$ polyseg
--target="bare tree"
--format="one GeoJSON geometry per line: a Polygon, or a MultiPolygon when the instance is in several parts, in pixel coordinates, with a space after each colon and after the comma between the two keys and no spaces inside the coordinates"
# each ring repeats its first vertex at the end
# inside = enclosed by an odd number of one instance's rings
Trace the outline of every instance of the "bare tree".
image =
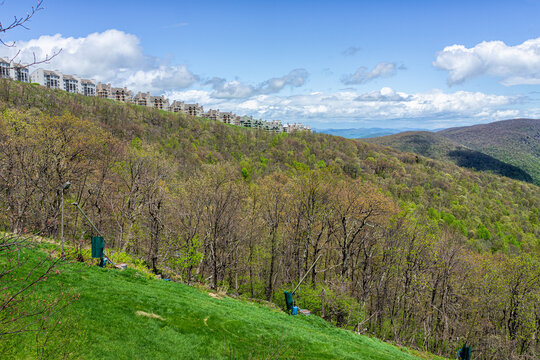
{"type": "MultiPolygon", "coordinates": [[[[0,235],[0,257],[2,261],[0,267],[0,340],[6,340],[18,334],[30,332],[36,334],[36,339],[51,336],[51,330],[61,330],[58,326],[63,321],[59,321],[65,308],[79,297],[76,296],[68,296],[61,290],[49,297],[36,297],[36,292],[42,283],[59,274],[59,267],[65,261],[62,257],[47,256],[33,257],[27,251],[32,248],[33,244],[28,237],[22,237],[7,235],[0,235]]],[[[38,352],[44,352],[43,344],[38,341],[38,352]]]]}
{"type": "MultiPolygon", "coordinates": [[[[12,48],[16,48],[16,41],[6,41],[4,37],[6,33],[17,28],[23,28],[29,30],[28,26],[27,26],[30,21],[35,15],[35,14],[44,9],[43,4],[43,0],[37,0],[35,5],[31,7],[29,11],[27,11],[25,15],[22,16],[14,15],[13,20],[5,25],[0,21],[0,44],[7,47],[12,48]]],[[[43,59],[38,59],[35,53],[32,53],[33,60],[27,64],[23,65],[18,65],[18,67],[28,68],[30,66],[42,63],[46,63],[58,55],[61,51],[60,49],[58,52],[51,54],[47,54],[43,59]]],[[[15,61],[15,60],[21,53],[20,49],[9,59],[10,63],[15,61]]]]}

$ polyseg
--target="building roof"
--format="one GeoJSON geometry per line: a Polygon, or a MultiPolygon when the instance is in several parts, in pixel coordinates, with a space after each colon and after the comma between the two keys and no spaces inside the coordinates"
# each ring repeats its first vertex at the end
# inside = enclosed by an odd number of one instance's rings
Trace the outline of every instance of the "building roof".
{"type": "Polygon", "coordinates": [[[60,74],[54,71],[48,70],[43,70],[44,75],[52,75],[60,77],[60,74]]]}
{"type": "Polygon", "coordinates": [[[114,92],[123,92],[127,94],[131,93],[131,91],[124,87],[125,88],[112,88],[111,91],[114,92]]]}
{"type": "Polygon", "coordinates": [[[139,92],[135,95],[135,98],[146,98],[150,97],[150,93],[149,92],[145,93],[139,92]]]}

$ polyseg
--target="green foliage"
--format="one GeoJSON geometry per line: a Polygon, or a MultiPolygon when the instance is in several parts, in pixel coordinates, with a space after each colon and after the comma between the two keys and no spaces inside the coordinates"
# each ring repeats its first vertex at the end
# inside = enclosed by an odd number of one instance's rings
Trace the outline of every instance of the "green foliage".
{"type": "Polygon", "coordinates": [[[135,149],[138,150],[142,150],[142,140],[138,137],[136,135],[131,142],[131,146],[135,149]]]}
{"type": "Polygon", "coordinates": [[[268,161],[267,157],[266,159],[262,154],[260,157],[260,162],[264,170],[265,169],[266,169],[268,161]]]}
{"type": "Polygon", "coordinates": [[[479,239],[490,240],[492,238],[490,233],[488,229],[481,223],[477,225],[477,236],[479,239]]]}
{"type": "MultiPolygon", "coordinates": [[[[198,236],[195,236],[188,242],[182,250],[182,252],[178,253],[173,257],[171,257],[170,262],[171,265],[182,273],[187,269],[194,266],[198,265],[204,257],[204,254],[200,252],[203,243],[199,240],[198,236]]],[[[178,239],[179,242],[182,239],[178,239]]]]}
{"type": "Polygon", "coordinates": [[[540,121],[529,119],[515,119],[517,120],[502,121],[489,124],[449,129],[434,133],[422,131],[398,133],[394,135],[365,139],[372,143],[389,146],[402,151],[411,152],[438,160],[451,161],[460,166],[479,171],[485,171],[520,180],[540,184],[540,160],[538,156],[540,148],[537,135],[540,128],[540,121]]]}
{"type": "Polygon", "coordinates": [[[249,170],[247,168],[243,167],[241,171],[242,176],[244,179],[244,180],[248,181],[252,178],[251,177],[249,170]]]}
{"type": "Polygon", "coordinates": [[[217,161],[217,159],[212,152],[213,151],[209,151],[205,158],[207,163],[210,164],[215,164],[217,161]]]}

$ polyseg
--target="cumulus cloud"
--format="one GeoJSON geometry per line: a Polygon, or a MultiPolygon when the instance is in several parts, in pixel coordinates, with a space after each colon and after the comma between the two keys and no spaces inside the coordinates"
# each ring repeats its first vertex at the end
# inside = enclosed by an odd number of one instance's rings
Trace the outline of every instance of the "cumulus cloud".
{"type": "Polygon", "coordinates": [[[198,78],[184,65],[168,65],[158,58],[144,54],[138,36],[114,29],[98,33],[94,33],[84,37],[64,37],[60,34],[52,35],[46,35],[27,41],[17,41],[17,48],[3,48],[2,51],[9,52],[7,56],[14,56],[16,51],[21,51],[17,60],[23,62],[32,62],[34,53],[38,59],[61,51],[46,67],[52,69],[56,69],[66,74],[76,74],[82,77],[92,78],[104,82],[110,82],[116,85],[129,86],[136,90],[151,91],[160,91],[170,89],[183,89],[194,83],[198,78]]]}
{"type": "Polygon", "coordinates": [[[250,85],[244,84],[236,80],[232,81],[227,81],[223,78],[214,78],[205,83],[208,85],[212,85],[213,90],[212,97],[226,99],[232,99],[247,98],[253,96],[255,93],[255,88],[250,85]]]}
{"type": "Polygon", "coordinates": [[[389,101],[407,101],[411,97],[403,92],[396,92],[391,88],[387,87],[383,87],[380,91],[375,91],[367,93],[362,94],[355,99],[357,101],[384,101],[382,102],[389,101]]]}
{"type": "Polygon", "coordinates": [[[353,85],[362,84],[368,82],[377,78],[384,78],[389,77],[395,75],[396,71],[396,63],[380,62],[373,69],[369,70],[365,67],[360,67],[355,73],[346,75],[342,78],[342,82],[347,85],[353,85]]]}
{"type": "Polygon", "coordinates": [[[264,82],[258,86],[257,91],[262,94],[269,94],[278,92],[286,86],[297,87],[303,86],[308,76],[307,70],[303,69],[294,69],[286,75],[278,78],[272,78],[264,82]]]}
{"type": "Polygon", "coordinates": [[[361,93],[351,90],[329,93],[317,92],[301,95],[281,96],[274,94],[259,94],[248,99],[216,98],[212,96],[212,91],[191,91],[171,92],[167,94],[170,98],[202,103],[207,107],[220,109],[267,119],[279,119],[290,122],[301,121],[317,126],[338,122],[343,123],[349,122],[356,123],[363,122],[376,127],[380,121],[402,121],[415,122],[414,126],[431,127],[454,126],[462,121],[474,121],[506,119],[523,115],[517,108],[523,99],[516,97],[461,91],[446,93],[440,90],[410,94],[400,92],[388,87],[376,91],[361,93]]]}
{"type": "Polygon", "coordinates": [[[211,85],[213,89],[212,97],[220,99],[242,99],[252,97],[256,95],[277,93],[287,86],[294,87],[301,87],[305,82],[308,76],[308,72],[304,69],[294,69],[287,74],[281,77],[273,78],[267,80],[255,86],[242,83],[236,80],[232,81],[226,81],[226,79],[220,78],[214,78],[206,82],[207,85],[211,85]]]}
{"type": "Polygon", "coordinates": [[[510,46],[501,41],[486,41],[478,44],[472,48],[468,48],[463,45],[454,45],[446,47],[438,54],[433,64],[436,68],[449,71],[448,84],[453,85],[461,83],[472,78],[484,75],[489,75],[501,78],[501,83],[508,86],[523,84],[540,84],[540,38],[535,38],[518,45],[510,46]]]}
{"type": "Polygon", "coordinates": [[[145,70],[138,70],[126,77],[124,83],[129,87],[138,88],[136,89],[146,88],[164,90],[168,90],[188,87],[198,80],[198,77],[189,71],[185,65],[176,66],[172,65],[167,66],[162,65],[156,68],[145,70]]]}
{"type": "Polygon", "coordinates": [[[342,55],[345,56],[353,56],[357,53],[362,50],[360,47],[352,46],[342,51],[342,55]]]}

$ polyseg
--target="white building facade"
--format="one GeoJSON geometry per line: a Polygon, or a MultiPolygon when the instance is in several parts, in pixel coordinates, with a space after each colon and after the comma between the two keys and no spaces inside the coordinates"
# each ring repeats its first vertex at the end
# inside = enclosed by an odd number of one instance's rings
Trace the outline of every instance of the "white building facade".
{"type": "Polygon", "coordinates": [[[55,89],[59,89],[64,90],[64,82],[62,74],[54,71],[41,69],[36,69],[31,75],[31,82],[36,83],[48,88],[55,89]]]}
{"type": "Polygon", "coordinates": [[[24,82],[28,83],[30,80],[29,72],[27,66],[4,59],[0,57],[0,78],[12,79],[12,80],[24,82]]]}

